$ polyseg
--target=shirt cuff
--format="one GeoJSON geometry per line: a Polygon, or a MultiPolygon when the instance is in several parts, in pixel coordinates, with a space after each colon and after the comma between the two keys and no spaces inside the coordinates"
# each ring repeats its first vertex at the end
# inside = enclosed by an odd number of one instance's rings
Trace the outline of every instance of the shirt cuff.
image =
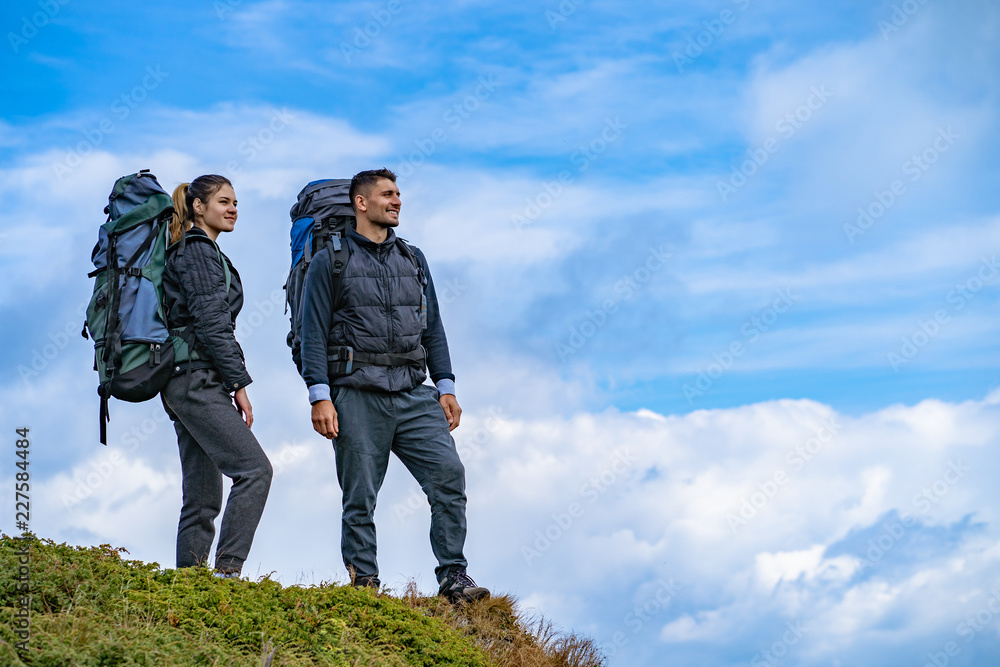
{"type": "Polygon", "coordinates": [[[455,381],[448,378],[441,378],[436,384],[439,394],[443,395],[448,394],[455,395],[455,381]]]}
{"type": "Polygon", "coordinates": [[[319,401],[326,400],[331,400],[331,393],[329,385],[325,384],[315,384],[309,387],[309,401],[311,405],[319,401]]]}

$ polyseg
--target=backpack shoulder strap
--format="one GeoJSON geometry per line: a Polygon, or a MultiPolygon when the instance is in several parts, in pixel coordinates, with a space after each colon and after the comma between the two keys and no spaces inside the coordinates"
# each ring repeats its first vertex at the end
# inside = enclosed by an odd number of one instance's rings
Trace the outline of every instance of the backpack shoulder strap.
{"type": "Polygon", "coordinates": [[[216,242],[206,236],[199,235],[192,235],[189,240],[186,232],[179,241],[170,245],[167,249],[168,253],[176,251],[183,255],[187,241],[200,241],[210,243],[217,252],[224,274],[225,291],[228,292],[231,286],[231,272],[228,263],[222,253],[221,249],[216,242]]]}
{"type": "Polygon", "coordinates": [[[410,260],[418,274],[421,284],[426,287],[427,283],[428,282],[424,271],[413,249],[405,239],[397,237],[396,240],[396,244],[402,254],[410,260]]]}
{"type": "Polygon", "coordinates": [[[335,236],[330,239],[329,247],[331,255],[330,267],[331,273],[333,302],[335,307],[340,295],[341,276],[348,263],[351,253],[348,239],[335,236]]]}
{"type": "Polygon", "coordinates": [[[428,307],[427,290],[428,282],[426,274],[418,259],[414,250],[404,239],[397,237],[396,244],[402,254],[410,260],[416,270],[418,279],[421,285],[421,294],[420,317],[421,331],[426,330],[428,326],[428,307]]]}
{"type": "Polygon", "coordinates": [[[231,273],[228,262],[222,252],[220,247],[213,240],[213,244],[219,256],[219,260],[222,266],[224,274],[224,279],[225,291],[228,293],[231,286],[231,273]]]}

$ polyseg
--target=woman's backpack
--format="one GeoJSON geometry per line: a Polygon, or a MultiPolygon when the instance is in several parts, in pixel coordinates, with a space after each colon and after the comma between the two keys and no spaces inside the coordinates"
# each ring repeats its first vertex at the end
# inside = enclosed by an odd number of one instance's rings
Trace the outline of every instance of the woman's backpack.
{"type": "Polygon", "coordinates": [[[165,258],[170,239],[169,224],[174,210],[171,199],[148,169],[117,179],[104,212],[109,216],[100,229],[98,242],[91,255],[96,269],[87,276],[96,279],[82,334],[93,338],[95,347],[95,369],[99,374],[100,416],[100,440],[107,445],[108,400],[112,397],[131,402],[141,402],[156,396],[170,377],[176,362],[175,347],[186,350],[183,340],[188,332],[171,335],[167,328],[162,285],[165,258]]]}

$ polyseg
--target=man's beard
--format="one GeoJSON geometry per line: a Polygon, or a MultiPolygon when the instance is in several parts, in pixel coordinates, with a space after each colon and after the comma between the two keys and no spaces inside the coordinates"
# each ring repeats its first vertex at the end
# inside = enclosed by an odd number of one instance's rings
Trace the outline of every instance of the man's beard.
{"type": "Polygon", "coordinates": [[[398,216],[395,218],[390,217],[387,212],[384,216],[377,219],[373,219],[369,218],[370,221],[378,226],[386,229],[391,228],[397,227],[399,223],[398,216]]]}

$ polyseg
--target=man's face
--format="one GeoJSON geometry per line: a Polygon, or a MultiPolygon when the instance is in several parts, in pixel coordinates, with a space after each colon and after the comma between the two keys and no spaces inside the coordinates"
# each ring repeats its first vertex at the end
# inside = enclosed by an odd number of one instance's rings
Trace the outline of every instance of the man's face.
{"type": "Polygon", "coordinates": [[[396,227],[399,223],[399,214],[401,206],[400,194],[396,183],[386,178],[380,178],[372,188],[367,197],[362,197],[362,202],[360,208],[370,222],[383,227],[396,227]]]}

